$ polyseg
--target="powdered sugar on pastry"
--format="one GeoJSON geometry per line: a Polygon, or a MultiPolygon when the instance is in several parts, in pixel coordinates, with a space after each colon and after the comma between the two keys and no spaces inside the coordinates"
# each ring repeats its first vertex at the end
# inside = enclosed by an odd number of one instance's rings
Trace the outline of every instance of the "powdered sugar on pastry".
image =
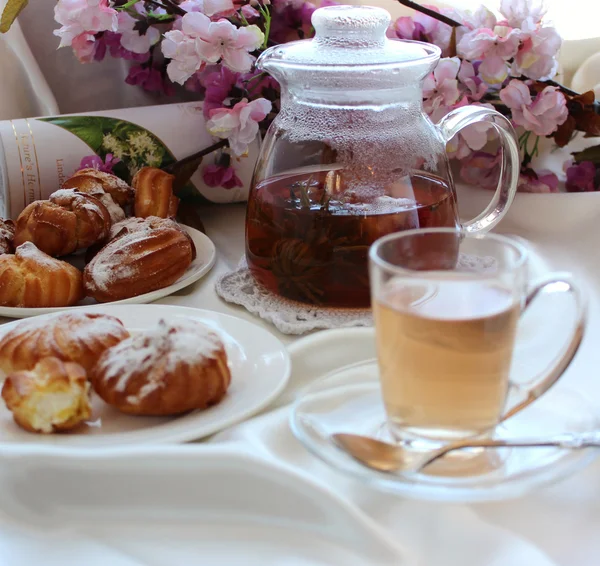
{"type": "Polygon", "coordinates": [[[110,349],[110,355],[103,357],[99,363],[105,381],[116,379],[114,389],[119,392],[124,392],[133,373],[148,372],[149,380],[128,402],[134,402],[138,399],[142,399],[161,384],[161,373],[149,371],[155,367],[162,364],[165,372],[174,371],[179,364],[196,365],[214,357],[222,347],[222,342],[216,334],[203,324],[195,320],[182,318],[170,323],[160,320],[157,327],[132,336],[110,349]]]}
{"type": "Polygon", "coordinates": [[[6,374],[15,371],[30,369],[43,357],[51,356],[78,363],[89,372],[103,352],[108,348],[129,337],[129,334],[119,319],[109,315],[73,311],[68,313],[57,313],[50,316],[30,318],[21,322],[7,332],[0,341],[0,369],[6,374]]]}
{"type": "Polygon", "coordinates": [[[60,269],[60,265],[59,261],[51,257],[37,248],[35,244],[31,242],[25,242],[18,247],[15,252],[16,256],[21,258],[34,260],[45,269],[52,270],[60,269]]]}
{"type": "Polygon", "coordinates": [[[121,221],[126,218],[125,213],[119,205],[115,203],[111,195],[107,193],[105,193],[97,197],[107,209],[111,218],[113,224],[121,221]]]}
{"type": "Polygon", "coordinates": [[[105,292],[115,280],[126,279],[136,276],[139,270],[134,264],[121,264],[113,258],[115,256],[108,256],[103,258],[99,258],[94,264],[92,269],[90,269],[90,273],[97,288],[105,292]]]}
{"type": "Polygon", "coordinates": [[[61,199],[68,198],[73,198],[79,192],[75,189],[58,189],[49,196],[49,200],[61,199]]]}
{"type": "Polygon", "coordinates": [[[133,222],[129,219],[114,226],[111,232],[112,238],[93,258],[86,266],[84,272],[84,284],[87,294],[100,302],[116,301],[162,289],[174,283],[185,273],[195,257],[195,247],[189,235],[174,221],[167,219],[146,220],[142,222],[133,222]]]}
{"type": "MultiPolygon", "coordinates": [[[[150,228],[145,228],[134,232],[127,233],[120,238],[121,249],[110,255],[106,254],[98,254],[90,264],[88,270],[97,288],[103,291],[109,290],[110,284],[117,280],[125,280],[136,276],[139,272],[139,268],[132,262],[123,262],[121,257],[129,255],[118,253],[125,248],[132,249],[145,240],[150,232],[150,228]]],[[[136,252],[138,260],[149,254],[154,252],[154,249],[145,250],[141,249],[136,252]]]]}

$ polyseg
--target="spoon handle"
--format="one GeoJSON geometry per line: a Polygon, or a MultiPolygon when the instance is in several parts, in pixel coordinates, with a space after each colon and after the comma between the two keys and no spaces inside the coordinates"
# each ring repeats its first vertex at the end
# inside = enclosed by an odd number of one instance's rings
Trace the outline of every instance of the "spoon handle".
{"type": "Polygon", "coordinates": [[[453,442],[435,451],[420,464],[419,468],[421,469],[447,454],[456,450],[468,448],[513,448],[528,447],[533,448],[556,447],[566,449],[600,448],[600,432],[595,432],[576,434],[566,434],[545,439],[518,439],[514,440],[506,439],[476,439],[453,442]]]}
{"type": "MultiPolygon", "coordinates": [[[[600,447],[600,433],[595,433],[575,434],[567,434],[545,439],[529,439],[503,440],[493,439],[477,441],[464,441],[463,448],[472,447],[555,447],[569,449],[575,449],[591,447],[600,447]]],[[[447,447],[451,449],[457,449],[459,443],[454,443],[447,447]]]]}

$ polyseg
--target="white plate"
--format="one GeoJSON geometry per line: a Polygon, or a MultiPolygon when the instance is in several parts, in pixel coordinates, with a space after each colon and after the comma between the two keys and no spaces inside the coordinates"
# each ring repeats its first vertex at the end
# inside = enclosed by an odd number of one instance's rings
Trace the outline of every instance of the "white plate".
{"type": "MultiPolygon", "coordinates": [[[[106,305],[143,304],[150,303],[173,293],[194,283],[210,271],[216,260],[216,250],[212,241],[203,233],[188,226],[180,225],[190,236],[195,244],[197,255],[186,271],[176,282],[169,286],[152,292],[122,300],[104,303],[106,305]]],[[[69,310],[86,308],[98,304],[94,299],[86,298],[78,305],[70,307],[42,308],[24,308],[0,306],[0,316],[10,318],[23,318],[69,310]]],[[[71,263],[75,263],[80,256],[73,256],[77,258],[71,263]]],[[[83,268],[83,264],[75,266],[83,268]]]]}
{"type": "MultiPolygon", "coordinates": [[[[118,317],[129,331],[137,331],[155,326],[161,318],[173,320],[183,316],[195,318],[214,329],[222,337],[228,356],[232,377],[231,385],[226,396],[220,403],[205,410],[192,412],[178,417],[138,417],[123,414],[106,404],[98,396],[93,395],[93,424],[71,433],[44,435],[29,433],[14,424],[11,413],[0,401],[0,443],[26,443],[77,446],[115,446],[121,444],[183,442],[207,436],[253,415],[277,397],[286,385],[290,372],[289,354],[281,342],[267,331],[249,322],[228,315],[199,309],[166,305],[128,305],[116,306],[100,305],[93,307],[88,307],[88,311],[108,314],[118,317]]],[[[7,331],[20,323],[12,322],[0,327],[0,338],[7,331]]]]}
{"type": "Polygon", "coordinates": [[[24,450],[5,446],[0,452],[0,506],[11,519],[10,529],[0,530],[0,552],[3,564],[17,566],[50,565],[73,566],[77,564],[123,566],[211,565],[234,566],[416,566],[405,550],[353,505],[299,473],[258,458],[237,444],[225,446],[185,446],[74,451],[24,450]]]}

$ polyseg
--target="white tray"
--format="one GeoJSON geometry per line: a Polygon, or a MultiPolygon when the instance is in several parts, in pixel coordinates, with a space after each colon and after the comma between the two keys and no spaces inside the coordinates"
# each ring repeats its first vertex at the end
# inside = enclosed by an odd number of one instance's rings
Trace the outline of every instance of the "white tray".
{"type": "Polygon", "coordinates": [[[189,446],[77,451],[65,451],[3,447],[0,453],[0,508],[11,517],[10,527],[0,529],[1,563],[12,566],[81,566],[163,566],[217,565],[222,566],[411,566],[416,563],[374,523],[338,496],[296,472],[248,454],[237,443],[220,446],[189,446]]]}

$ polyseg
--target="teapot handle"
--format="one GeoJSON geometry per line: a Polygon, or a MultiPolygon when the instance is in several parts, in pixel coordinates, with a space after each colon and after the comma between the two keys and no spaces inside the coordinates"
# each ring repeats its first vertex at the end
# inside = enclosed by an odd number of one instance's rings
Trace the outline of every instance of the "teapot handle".
{"type": "Polygon", "coordinates": [[[496,129],[499,135],[502,151],[502,157],[499,182],[492,199],[486,209],[473,219],[463,224],[463,229],[469,233],[487,232],[499,222],[507,211],[514,198],[518,184],[520,168],[520,158],[518,142],[514,128],[508,119],[497,111],[479,106],[467,106],[453,110],[438,122],[437,127],[446,143],[447,143],[464,128],[475,123],[487,122],[496,129]]]}

